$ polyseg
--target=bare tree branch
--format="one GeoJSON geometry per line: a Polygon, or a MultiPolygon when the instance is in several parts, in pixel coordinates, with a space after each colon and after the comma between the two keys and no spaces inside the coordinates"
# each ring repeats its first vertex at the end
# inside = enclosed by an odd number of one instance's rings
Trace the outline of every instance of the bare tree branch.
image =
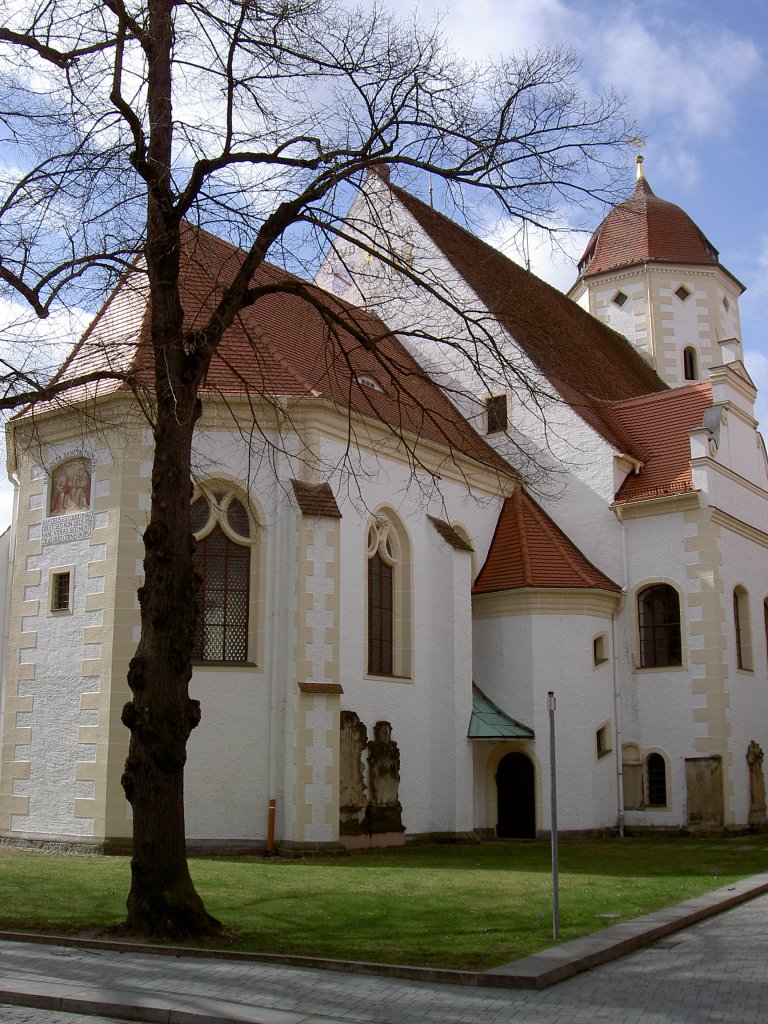
{"type": "MultiPolygon", "coordinates": [[[[128,921],[133,930],[162,935],[201,935],[215,928],[191,882],[186,863],[182,785],[187,740],[201,713],[188,693],[197,611],[189,508],[195,436],[203,405],[229,401],[234,428],[256,460],[269,442],[284,446],[292,430],[301,459],[300,430],[283,395],[261,394],[221,344],[228,331],[276,296],[291,296],[307,314],[321,319],[327,343],[323,371],[350,409],[341,459],[354,478],[366,432],[381,416],[381,398],[363,390],[354,368],[361,351],[388,383],[395,420],[386,427],[418,478],[434,483],[439,473],[423,453],[436,444],[446,463],[464,458],[454,433],[458,412],[481,407],[483,395],[507,386],[540,411],[553,397],[535,372],[506,353],[482,304],[454,296],[427,261],[414,260],[369,195],[372,173],[386,162],[405,185],[430,177],[438,207],[469,220],[483,202],[499,216],[549,229],[561,204],[610,197],[617,180],[614,159],[637,130],[615,95],[585,96],[577,88],[578,62],[569,50],[547,49],[478,65],[458,59],[437,29],[426,29],[415,16],[405,24],[375,4],[367,13],[327,0],[36,0],[24,5],[0,0],[0,121],[4,150],[0,173],[0,296],[25,304],[42,319],[64,306],[96,311],[113,285],[124,295],[134,274],[141,277],[141,316],[130,306],[128,341],[92,330],[86,355],[78,349],[64,372],[50,379],[24,352],[17,365],[6,351],[0,381],[0,410],[76,400],[103,381],[122,384],[151,423],[155,448],[141,600],[141,638],[127,678],[133,695],[122,715],[132,737],[122,785],[133,808],[134,854],[128,921]],[[427,371],[393,340],[389,327],[286,272],[315,271],[329,245],[343,263],[342,244],[351,246],[383,274],[396,275],[403,296],[418,296],[441,308],[445,331],[420,325],[418,315],[397,326],[404,341],[441,354],[440,386],[429,408],[419,399],[427,371]],[[186,241],[207,231],[226,237],[227,267],[208,266],[204,295],[187,287],[185,275],[197,272],[186,241]],[[131,343],[136,350],[127,362],[113,358],[115,346],[131,343]],[[217,378],[224,370],[247,416],[217,378]],[[264,284],[267,259],[286,268],[264,284]],[[264,416],[285,432],[276,442],[264,416]]],[[[536,460],[513,435],[508,441],[520,465],[532,466],[536,460]]],[[[264,355],[253,337],[252,358],[264,355]]]]}

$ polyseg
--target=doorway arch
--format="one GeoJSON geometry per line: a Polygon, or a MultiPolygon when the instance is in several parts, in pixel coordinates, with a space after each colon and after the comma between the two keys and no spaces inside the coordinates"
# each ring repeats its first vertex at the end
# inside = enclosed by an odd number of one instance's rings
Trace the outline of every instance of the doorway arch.
{"type": "Polygon", "coordinates": [[[518,752],[510,752],[500,759],[496,774],[498,816],[496,830],[498,838],[536,838],[536,828],[535,774],[533,763],[525,754],[518,752]]]}

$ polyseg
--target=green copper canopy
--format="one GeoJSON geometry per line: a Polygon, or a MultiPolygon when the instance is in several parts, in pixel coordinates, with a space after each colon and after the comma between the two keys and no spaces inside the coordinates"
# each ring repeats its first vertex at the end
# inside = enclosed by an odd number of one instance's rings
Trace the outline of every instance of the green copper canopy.
{"type": "Polygon", "coordinates": [[[534,731],[512,718],[500,709],[475,686],[473,686],[473,706],[468,733],[469,739],[529,739],[534,738],[534,731]]]}

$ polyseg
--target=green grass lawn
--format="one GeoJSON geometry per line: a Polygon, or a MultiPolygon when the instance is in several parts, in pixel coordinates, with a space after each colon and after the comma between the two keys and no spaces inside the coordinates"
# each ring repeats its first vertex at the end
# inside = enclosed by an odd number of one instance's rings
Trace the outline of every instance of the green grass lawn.
{"type": "MultiPolygon", "coordinates": [[[[208,909],[238,936],[231,949],[473,969],[495,965],[551,946],[551,895],[550,848],[547,842],[456,846],[422,846],[329,859],[194,859],[191,871],[208,909]]],[[[563,842],[560,846],[560,909],[563,941],[688,898],[753,873],[768,870],[768,840],[759,836],[734,839],[654,838],[563,842]]],[[[130,880],[127,858],[65,855],[0,849],[0,928],[76,933],[103,929],[121,921],[130,880]]]]}

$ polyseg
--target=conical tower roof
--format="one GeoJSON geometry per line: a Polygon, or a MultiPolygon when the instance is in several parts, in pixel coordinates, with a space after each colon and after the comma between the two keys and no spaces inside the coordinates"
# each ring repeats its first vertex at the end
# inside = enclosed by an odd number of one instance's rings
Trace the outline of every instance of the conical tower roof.
{"type": "Polygon", "coordinates": [[[678,206],[656,196],[642,172],[642,158],[638,157],[638,179],[632,195],[608,214],[593,234],[579,263],[579,277],[583,279],[620,268],[648,262],[705,265],[719,265],[718,252],[689,216],[678,206]]]}

